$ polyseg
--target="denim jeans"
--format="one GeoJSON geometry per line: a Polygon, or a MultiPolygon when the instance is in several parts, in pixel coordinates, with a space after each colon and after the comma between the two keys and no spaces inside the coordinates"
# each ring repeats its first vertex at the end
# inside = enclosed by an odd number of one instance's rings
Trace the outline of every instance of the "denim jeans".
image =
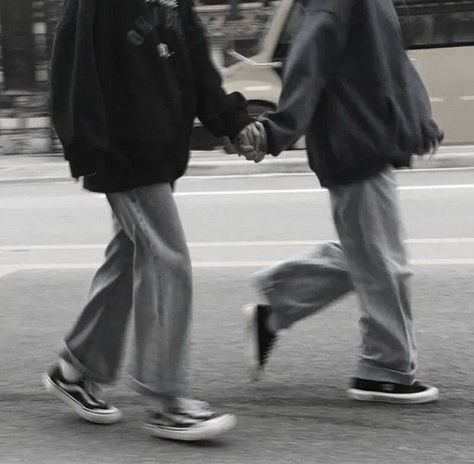
{"type": "Polygon", "coordinates": [[[389,169],[377,176],[363,182],[330,189],[330,195],[333,217],[340,243],[329,243],[320,247],[309,255],[280,263],[256,274],[255,279],[257,286],[274,309],[273,324],[276,328],[286,329],[296,322],[318,312],[339,298],[354,290],[358,296],[361,310],[360,327],[362,338],[360,358],[355,375],[363,379],[410,384],[414,381],[416,366],[416,350],[409,284],[410,271],[403,236],[397,187],[393,172],[389,169]]]}
{"type": "Polygon", "coordinates": [[[188,397],[187,361],[192,299],[192,272],[188,249],[170,184],[156,184],[118,193],[108,194],[107,198],[114,215],[114,235],[106,250],[104,263],[94,276],[88,300],[77,322],[65,340],[65,347],[59,356],[72,364],[91,380],[101,383],[110,383],[116,378],[122,359],[131,312],[134,316],[135,350],[132,375],[137,389],[143,393],[165,398],[188,397]]]}

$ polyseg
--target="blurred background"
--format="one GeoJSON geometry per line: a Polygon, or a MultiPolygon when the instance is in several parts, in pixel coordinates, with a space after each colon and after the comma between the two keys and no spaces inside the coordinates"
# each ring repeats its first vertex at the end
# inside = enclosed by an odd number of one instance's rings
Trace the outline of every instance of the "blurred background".
{"type": "MultiPolygon", "coordinates": [[[[48,97],[49,61],[55,27],[61,11],[62,0],[0,0],[0,154],[31,153],[54,153],[60,150],[50,126],[48,111],[48,97]]],[[[282,64],[301,20],[303,7],[295,0],[240,2],[236,0],[198,0],[196,7],[202,21],[208,32],[214,58],[224,75],[226,88],[243,92],[250,103],[250,111],[255,115],[275,107],[281,90],[282,64]]],[[[448,143],[474,143],[472,124],[474,117],[474,0],[394,0],[401,23],[407,47],[428,87],[436,117],[446,131],[448,143]]],[[[209,149],[224,145],[223,141],[213,139],[197,122],[193,145],[194,149],[209,149]]],[[[303,140],[297,148],[304,148],[303,140]]]]}

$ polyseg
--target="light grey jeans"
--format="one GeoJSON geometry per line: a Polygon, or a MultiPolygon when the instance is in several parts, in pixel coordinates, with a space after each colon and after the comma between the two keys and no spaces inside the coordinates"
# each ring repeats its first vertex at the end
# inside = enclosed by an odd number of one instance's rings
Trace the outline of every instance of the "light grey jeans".
{"type": "Polygon", "coordinates": [[[255,275],[256,284],[275,311],[273,322],[276,328],[286,329],[296,322],[317,312],[354,289],[359,297],[361,310],[360,327],[362,336],[361,355],[355,375],[363,379],[410,384],[414,381],[416,366],[416,349],[408,280],[411,274],[408,264],[402,229],[396,181],[391,169],[363,182],[329,189],[333,216],[340,243],[326,243],[308,256],[277,264],[255,275]]]}
{"type": "Polygon", "coordinates": [[[135,354],[133,378],[139,392],[165,398],[188,397],[187,360],[189,331],[192,300],[192,272],[188,249],[170,184],[156,184],[119,193],[108,194],[107,198],[114,213],[114,235],[106,250],[104,263],[94,276],[88,300],[76,324],[65,340],[65,347],[60,356],[80,370],[88,379],[101,383],[110,383],[116,378],[122,358],[129,318],[133,307],[135,334],[135,354]]]}

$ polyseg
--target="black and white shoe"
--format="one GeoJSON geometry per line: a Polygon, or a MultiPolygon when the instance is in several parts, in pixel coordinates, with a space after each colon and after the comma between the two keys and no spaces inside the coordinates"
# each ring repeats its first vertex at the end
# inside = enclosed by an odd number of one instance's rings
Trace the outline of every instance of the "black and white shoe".
{"type": "Polygon", "coordinates": [[[159,412],[152,413],[145,425],[145,429],[149,431],[151,435],[162,439],[182,441],[196,441],[211,440],[229,431],[234,428],[237,422],[235,416],[231,414],[217,415],[212,412],[206,403],[189,400],[184,400],[185,402],[174,408],[159,412]]]}
{"type": "Polygon", "coordinates": [[[94,394],[95,384],[84,379],[74,382],[68,382],[62,375],[59,366],[55,366],[48,372],[43,375],[42,380],[47,391],[61,400],[73,409],[78,416],[90,422],[98,424],[113,424],[119,421],[122,415],[120,410],[115,407],[108,404],[104,401],[96,398],[94,394]]]}
{"type": "Polygon", "coordinates": [[[245,320],[246,350],[250,365],[250,376],[253,381],[257,381],[261,376],[268,359],[277,339],[277,333],[272,331],[268,327],[268,320],[272,312],[272,308],[268,305],[246,305],[242,310],[245,320]]]}
{"type": "Polygon", "coordinates": [[[348,390],[348,396],[353,399],[361,401],[381,402],[399,404],[420,404],[434,402],[438,400],[439,396],[439,389],[415,381],[412,385],[404,385],[396,383],[372,381],[358,378],[354,378],[351,383],[351,387],[348,390]]]}

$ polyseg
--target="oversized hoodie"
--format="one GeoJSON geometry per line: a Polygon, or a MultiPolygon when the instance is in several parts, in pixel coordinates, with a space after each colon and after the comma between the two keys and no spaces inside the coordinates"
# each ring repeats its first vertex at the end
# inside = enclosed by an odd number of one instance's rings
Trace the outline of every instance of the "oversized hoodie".
{"type": "Polygon", "coordinates": [[[277,110],[266,115],[263,120],[269,136],[270,152],[276,155],[306,134],[309,163],[323,186],[329,187],[361,181],[379,173],[389,165],[409,166],[412,154],[424,154],[433,140],[442,140],[442,133],[432,119],[429,98],[423,83],[405,51],[399,22],[392,0],[306,0],[304,17],[299,32],[294,39],[286,64],[283,90],[277,110]]]}
{"type": "Polygon", "coordinates": [[[57,27],[52,64],[52,80],[51,85],[53,122],[64,149],[65,158],[69,161],[72,175],[76,178],[84,176],[86,189],[110,193],[159,182],[173,182],[184,174],[189,158],[190,135],[196,116],[216,136],[228,135],[232,139],[251,120],[246,111],[246,102],[240,94],[226,95],[221,85],[221,78],[211,60],[204,31],[194,10],[192,0],[66,0],[62,17],[57,27]]]}

